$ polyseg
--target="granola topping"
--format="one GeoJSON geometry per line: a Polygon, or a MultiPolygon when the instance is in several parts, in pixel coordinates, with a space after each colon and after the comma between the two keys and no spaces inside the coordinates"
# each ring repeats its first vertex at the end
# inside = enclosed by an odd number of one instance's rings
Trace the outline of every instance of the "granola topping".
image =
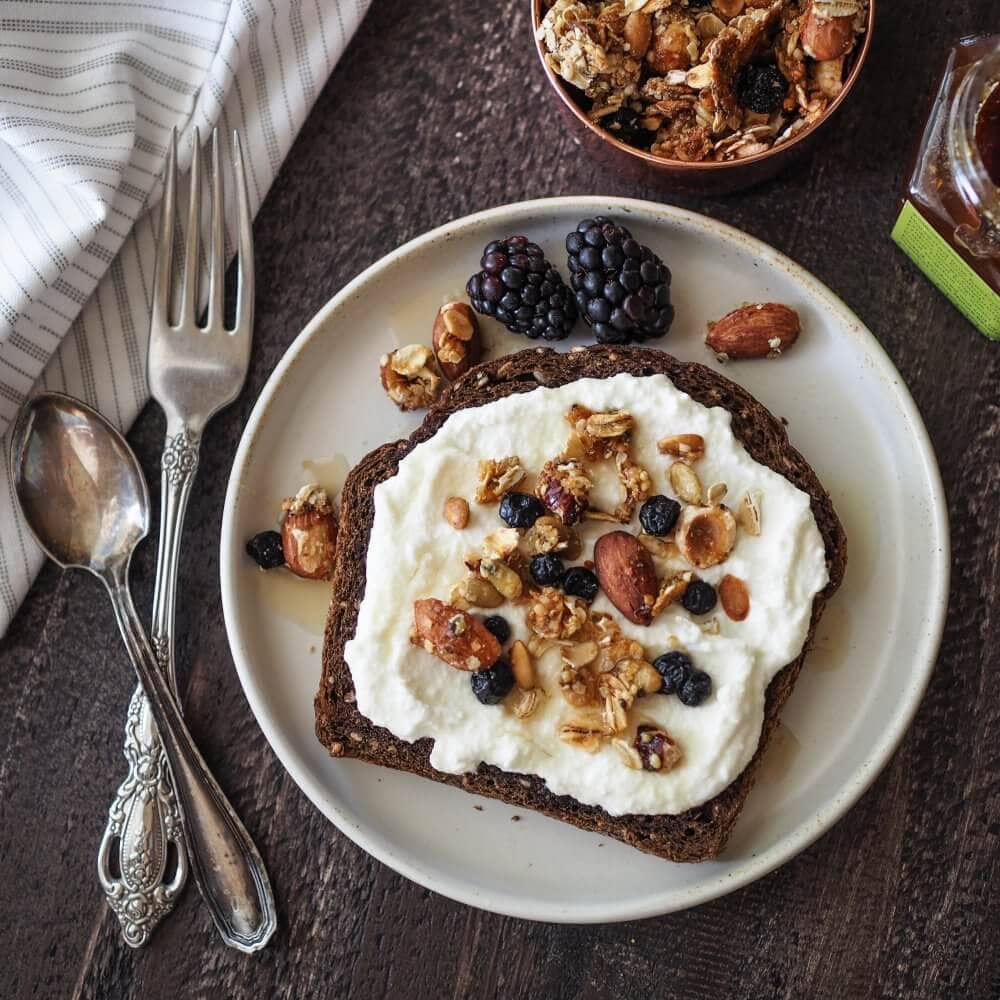
{"type": "Polygon", "coordinates": [[[567,459],[562,461],[556,460],[547,462],[539,474],[536,494],[543,504],[567,526],[578,524],[587,508],[589,493],[593,483],[582,462],[576,459],[567,459]]]}
{"type": "Polygon", "coordinates": [[[481,504],[498,503],[503,495],[511,490],[525,478],[526,473],[518,457],[514,455],[499,459],[491,459],[479,462],[478,473],[478,483],[475,496],[476,501],[481,504]]]}
{"type": "MultiPolygon", "coordinates": [[[[823,546],[813,523],[808,499],[778,475],[751,461],[730,432],[728,413],[699,406],[662,376],[619,376],[531,392],[453,414],[437,434],[401,460],[396,474],[375,489],[366,589],[354,635],[345,650],[362,714],[406,740],[433,739],[432,766],[452,774],[474,771],[481,762],[542,779],[555,794],[566,794],[614,813],[678,813],[710,798],[744,768],[756,748],[767,680],[797,654],[808,624],[811,595],[825,583],[823,546]],[[538,554],[556,554],[568,571],[587,572],[600,584],[596,543],[617,532],[644,558],[642,622],[628,617],[603,585],[578,597],[568,584],[539,585],[527,569],[538,554]],[[587,516],[570,526],[551,510],[509,522],[494,501],[514,494],[543,507],[535,491],[549,472],[579,504],[585,496],[587,516]],[[666,675],[652,661],[681,650],[712,680],[698,700],[659,694],[666,675]],[[638,515],[617,508],[647,494],[677,499],[681,514],[662,536],[644,535],[638,515]],[[500,710],[483,709],[466,673],[493,670],[500,659],[512,686],[500,710]],[[477,486],[489,506],[476,506],[460,531],[442,512],[450,498],[478,499],[477,486]],[[718,591],[719,608],[708,617],[689,608],[688,591],[694,581],[718,591]],[[717,565],[695,566],[691,554],[728,545],[733,542],[717,565]],[[752,521],[742,498],[758,501],[767,492],[768,524],[752,521]],[[696,477],[699,489],[674,491],[675,463],[696,477]],[[651,726],[673,742],[636,744],[638,726],[651,726]],[[412,644],[396,610],[413,607],[412,644]],[[506,625],[500,633],[485,629],[485,620],[499,614],[506,625]],[[732,513],[719,502],[733,496],[732,513]]],[[[621,570],[608,585],[620,598],[621,570]]]]}
{"type": "Polygon", "coordinates": [[[555,0],[536,31],[550,69],[589,98],[588,117],[620,139],[663,158],[687,161],[720,161],[741,159],[765,152],[822,118],[842,89],[850,64],[850,56],[867,24],[867,0],[713,0],[710,8],[680,0],[555,0]],[[756,110],[741,103],[740,80],[745,67],[776,67],[788,88],[783,103],[779,89],[767,106],[751,100],[756,110]],[[836,25],[838,45],[813,47],[809,39],[831,21],[836,25]],[[618,125],[624,112],[634,116],[642,128],[621,131],[618,125]]]}
{"type": "Polygon", "coordinates": [[[402,410],[414,410],[428,407],[436,400],[441,388],[441,377],[434,371],[432,363],[433,352],[423,345],[408,345],[382,356],[380,360],[380,375],[383,387],[391,400],[402,410]]]}
{"type": "Polygon", "coordinates": [[[534,597],[528,612],[527,623],[532,632],[541,638],[559,640],[572,638],[579,633],[587,618],[586,604],[578,598],[566,595],[555,588],[545,586],[534,597]]]}

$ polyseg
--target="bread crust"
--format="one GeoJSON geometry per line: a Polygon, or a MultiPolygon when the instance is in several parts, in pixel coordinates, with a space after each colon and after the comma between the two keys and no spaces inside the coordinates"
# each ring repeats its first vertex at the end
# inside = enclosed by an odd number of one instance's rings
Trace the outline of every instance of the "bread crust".
{"type": "Polygon", "coordinates": [[[842,581],[846,564],[846,537],[829,497],[810,466],[789,441],[783,424],[741,387],[701,364],[682,362],[659,350],[595,346],[563,354],[544,348],[528,349],[475,367],[450,387],[410,438],[386,444],[364,457],[348,476],[341,497],[340,528],[332,600],[325,630],[322,678],[315,700],[317,737],[334,756],[350,757],[408,772],[537,811],[670,860],[688,862],[712,859],[723,849],[754,782],[763,755],[798,676],[825,605],[842,581]],[[705,406],[723,406],[731,413],[733,432],[756,461],[778,472],[810,496],[813,512],[825,546],[830,581],[814,600],[809,631],[801,654],[775,676],[767,688],[761,740],[751,762],[727,788],[704,804],[676,815],[609,815],[604,809],[551,793],[537,776],[505,772],[482,763],[474,774],[456,775],[439,772],[430,765],[431,738],[409,743],[366,720],[353,702],[353,683],[343,655],[345,643],[353,636],[365,587],[366,553],[374,516],[374,487],[397,472],[399,461],[417,445],[433,436],[453,412],[545,386],[559,386],[584,378],[606,378],[623,372],[639,376],[665,374],[681,390],[705,406]]]}

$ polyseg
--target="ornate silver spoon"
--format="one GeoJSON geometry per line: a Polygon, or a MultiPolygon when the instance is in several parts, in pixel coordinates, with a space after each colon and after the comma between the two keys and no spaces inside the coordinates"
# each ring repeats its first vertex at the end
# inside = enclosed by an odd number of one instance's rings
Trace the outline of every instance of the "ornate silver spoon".
{"type": "Polygon", "coordinates": [[[266,870],[254,844],[197,750],[162,675],[128,589],[128,571],[133,550],[148,531],[150,506],[147,486],[136,458],[122,436],[98,413],[68,396],[46,392],[30,400],[20,411],[12,439],[11,468],[16,494],[27,523],[45,552],[62,567],[85,569],[105,583],[130,658],[149,701],[171,771],[181,813],[192,872],[214,920],[228,944],[250,953],[264,946],[276,928],[276,909],[266,870]]]}

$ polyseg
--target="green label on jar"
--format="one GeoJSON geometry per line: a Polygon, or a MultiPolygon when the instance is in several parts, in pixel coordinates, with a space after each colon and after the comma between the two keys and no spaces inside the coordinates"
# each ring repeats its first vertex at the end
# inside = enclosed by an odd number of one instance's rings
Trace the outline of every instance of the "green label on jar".
{"type": "Polygon", "coordinates": [[[1000,297],[961,257],[910,202],[906,200],[892,231],[892,238],[896,243],[928,277],[981,332],[991,339],[1000,339],[1000,297]]]}

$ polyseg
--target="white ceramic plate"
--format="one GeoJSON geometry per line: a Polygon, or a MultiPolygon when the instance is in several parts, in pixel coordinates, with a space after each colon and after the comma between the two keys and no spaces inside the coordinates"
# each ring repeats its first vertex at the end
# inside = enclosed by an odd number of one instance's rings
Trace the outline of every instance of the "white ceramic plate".
{"type": "MultiPolygon", "coordinates": [[[[287,352],[259,397],[238,450],[226,498],[221,557],[223,605],[230,644],[245,693],[266,736],[295,781],[343,833],[396,871],[455,900],[506,914],[549,921],[592,922],[633,919],[685,908],[727,893],[773,870],[819,837],[858,799],[888,760],[914,714],[935,660],[946,608],[949,562],[946,509],[936,462],[922,422],[902,379],[870,332],[830,291],[790,260],[754,239],[713,220],[667,206],[621,199],[560,198],[496,208],[451,223],[408,243],[372,266],[324,306],[287,352]],[[539,242],[553,261],[565,266],[563,239],[580,219],[601,213],[617,217],[672,267],[676,321],[662,346],[681,358],[717,364],[703,345],[705,323],[746,301],[781,301],[799,310],[804,331],[798,344],[778,361],[730,363],[723,370],[789,423],[790,440],[804,453],[830,492],[848,535],[849,566],[842,589],[828,607],[811,654],[730,844],[719,861],[686,866],[669,863],[592,834],[416,777],[328,756],[313,732],[313,696],[318,684],[327,587],[286,574],[257,572],[242,550],[246,537],[274,523],[281,499],[313,479],[337,491],[349,466],[374,447],[410,432],[419,419],[398,413],[379,388],[378,358],[395,345],[428,341],[437,306],[459,296],[487,241],[520,232],[539,242]]],[[[530,343],[487,322],[489,357],[519,349],[530,343]]],[[[583,324],[563,348],[587,341],[583,324]]]]}

